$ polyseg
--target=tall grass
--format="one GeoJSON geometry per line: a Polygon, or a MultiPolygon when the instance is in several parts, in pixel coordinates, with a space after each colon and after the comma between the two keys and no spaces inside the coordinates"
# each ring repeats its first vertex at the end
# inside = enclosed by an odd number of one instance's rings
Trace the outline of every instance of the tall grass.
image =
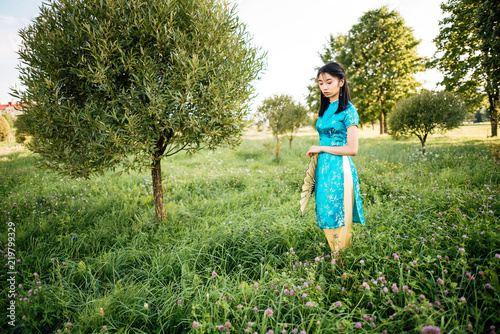
{"type": "MultiPolygon", "coordinates": [[[[109,172],[96,178],[72,180],[34,167],[34,156],[23,150],[2,155],[0,161],[0,250],[6,252],[8,222],[16,228],[16,326],[2,325],[5,330],[15,333],[52,333],[58,331],[81,333],[198,333],[285,332],[329,333],[333,332],[418,333],[426,325],[439,326],[442,332],[484,333],[500,323],[500,307],[498,274],[500,266],[498,165],[486,148],[499,140],[473,137],[434,136],[427,145],[428,154],[422,157],[417,140],[394,141],[384,136],[365,135],[361,133],[360,152],[354,159],[359,175],[367,225],[356,225],[352,247],[339,254],[331,254],[322,231],[316,226],[313,202],[301,218],[298,208],[299,191],[308,159],[304,156],[309,146],[318,142],[316,136],[298,136],[291,149],[284,147],[280,163],[274,162],[273,138],[245,140],[237,150],[222,149],[190,156],[179,154],[163,161],[164,188],[168,221],[164,224],[155,224],[151,179],[147,172],[119,176],[109,172]]],[[[2,283],[1,316],[6,320],[8,302],[7,269],[0,269],[2,283]]]]}

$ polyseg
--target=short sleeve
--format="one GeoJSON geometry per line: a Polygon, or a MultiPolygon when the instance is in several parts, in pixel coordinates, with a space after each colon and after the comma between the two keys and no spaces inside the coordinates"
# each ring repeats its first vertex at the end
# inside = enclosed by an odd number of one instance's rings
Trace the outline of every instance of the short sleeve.
{"type": "Polygon", "coordinates": [[[344,123],[346,128],[353,125],[359,125],[359,116],[357,110],[354,105],[350,105],[347,109],[346,107],[345,114],[344,123]]]}

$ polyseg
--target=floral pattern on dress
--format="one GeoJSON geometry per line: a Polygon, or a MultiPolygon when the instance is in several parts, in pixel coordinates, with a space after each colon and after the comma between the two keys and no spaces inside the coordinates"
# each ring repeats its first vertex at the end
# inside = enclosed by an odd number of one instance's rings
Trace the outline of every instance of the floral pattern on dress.
{"type": "MultiPolygon", "coordinates": [[[[316,214],[318,226],[323,229],[334,229],[345,225],[344,208],[344,181],[343,158],[344,157],[327,153],[319,153],[316,171],[315,192],[316,214]]],[[[323,116],[318,118],[316,128],[319,134],[320,146],[347,146],[347,127],[359,124],[359,116],[354,105],[350,102],[345,110],[339,113],[335,113],[338,108],[338,101],[331,102],[323,116]]],[[[359,181],[356,169],[350,156],[348,156],[353,182],[354,190],[353,223],[359,223],[365,226],[365,222],[361,199],[359,181]]]]}

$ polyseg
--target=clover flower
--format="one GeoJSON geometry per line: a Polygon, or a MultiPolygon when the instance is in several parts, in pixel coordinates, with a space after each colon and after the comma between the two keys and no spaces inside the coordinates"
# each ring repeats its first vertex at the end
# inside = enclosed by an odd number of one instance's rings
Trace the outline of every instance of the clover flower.
{"type": "Polygon", "coordinates": [[[436,326],[424,326],[422,329],[422,334],[440,334],[440,328],[436,326]]]}

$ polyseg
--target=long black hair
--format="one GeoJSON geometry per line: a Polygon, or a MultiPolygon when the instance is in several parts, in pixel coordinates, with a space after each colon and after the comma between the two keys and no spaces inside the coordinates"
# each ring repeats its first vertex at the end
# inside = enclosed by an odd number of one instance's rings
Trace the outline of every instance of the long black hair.
{"type": "MultiPolygon", "coordinates": [[[[336,113],[341,112],[346,109],[348,103],[351,99],[349,90],[344,69],[340,64],[335,62],[332,62],[325,65],[318,70],[317,79],[322,73],[327,73],[334,77],[338,78],[339,80],[344,79],[344,83],[340,89],[339,98],[339,104],[336,113]]],[[[322,117],[324,113],[328,107],[330,103],[330,99],[321,93],[320,94],[320,102],[319,117],[322,117]]]]}

